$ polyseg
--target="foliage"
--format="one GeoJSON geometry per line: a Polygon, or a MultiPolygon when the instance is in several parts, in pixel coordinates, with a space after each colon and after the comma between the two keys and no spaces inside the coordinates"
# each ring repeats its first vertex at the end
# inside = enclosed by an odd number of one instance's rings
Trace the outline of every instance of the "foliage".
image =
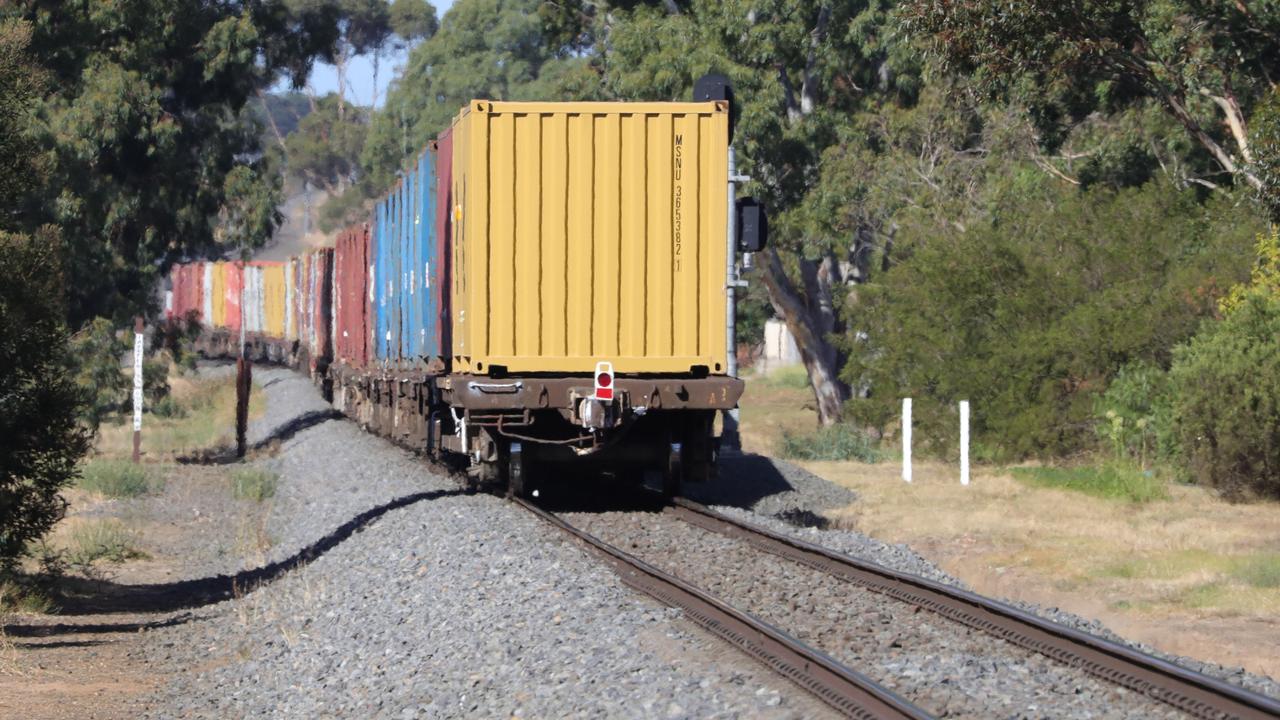
{"type": "Polygon", "coordinates": [[[131,389],[131,380],[122,367],[123,356],[130,350],[130,345],[121,339],[112,322],[105,318],[95,318],[71,338],[71,345],[76,366],[75,380],[85,398],[82,419],[86,426],[95,431],[108,416],[121,410],[131,389]]]}
{"type": "Polygon", "coordinates": [[[1248,283],[1242,283],[1231,288],[1227,295],[1220,300],[1219,305],[1222,314],[1228,315],[1247,302],[1250,297],[1271,298],[1280,296],[1280,227],[1273,225],[1269,234],[1258,233],[1255,246],[1256,260],[1248,283]]]}
{"type": "Polygon", "coordinates": [[[389,12],[389,22],[393,32],[404,44],[432,37],[439,30],[439,23],[434,6],[424,0],[393,0],[389,12]]]}
{"type": "Polygon", "coordinates": [[[801,435],[785,433],[780,444],[780,454],[786,458],[798,460],[825,461],[843,461],[854,460],[867,463],[874,463],[880,461],[882,454],[871,439],[864,432],[849,424],[836,424],[816,429],[811,433],[801,435]]]}
{"type": "Polygon", "coordinates": [[[1261,181],[1260,199],[1270,212],[1273,221],[1280,222],[1280,88],[1276,88],[1261,102],[1251,118],[1249,127],[1254,158],[1252,169],[1261,181]]]}
{"type": "Polygon", "coordinates": [[[109,498],[127,498],[140,496],[154,490],[145,467],[127,460],[94,459],[85,464],[77,486],[82,489],[109,498]]]}
{"type": "Polygon", "coordinates": [[[32,63],[27,53],[31,35],[30,25],[17,20],[0,18],[0,156],[7,166],[0,174],[0,217],[0,230],[13,229],[11,213],[25,201],[32,178],[39,177],[40,169],[35,145],[29,132],[31,108],[39,94],[44,88],[45,74],[32,63]]]}
{"type": "Polygon", "coordinates": [[[47,223],[57,224],[68,244],[67,271],[70,322],[74,327],[99,314],[121,322],[147,308],[151,289],[168,261],[217,253],[244,240],[254,247],[267,239],[278,199],[277,176],[267,168],[247,100],[285,74],[304,79],[314,57],[330,58],[338,31],[334,3],[305,0],[211,3],[194,0],[124,0],[108,3],[50,3],[39,0],[17,0],[0,8],[0,20],[20,18],[31,26],[30,53],[50,77],[49,92],[36,99],[29,129],[48,171],[30,187],[30,202],[17,217],[26,232],[47,223]],[[229,233],[215,232],[225,220],[234,226],[229,233]]]}
{"type": "Polygon", "coordinates": [[[1014,477],[1034,486],[1066,489],[1105,499],[1142,503],[1168,498],[1166,483],[1152,471],[1133,466],[1122,461],[1114,461],[1098,466],[1054,467],[1018,467],[1011,470],[1014,477]]]}
{"type": "Polygon", "coordinates": [[[986,217],[963,228],[905,222],[898,232],[899,243],[911,250],[876,283],[861,290],[860,321],[868,340],[849,343],[853,360],[845,369],[849,384],[870,386],[871,398],[851,403],[855,418],[884,429],[897,417],[899,397],[917,397],[915,418],[921,434],[945,449],[955,442],[955,402],[969,398],[975,409],[972,426],[975,439],[1006,457],[1065,454],[1091,445],[1094,401],[1121,367],[1137,359],[1167,364],[1171,346],[1191,336],[1201,319],[1215,312],[1217,289],[1245,276],[1249,239],[1257,225],[1246,209],[1221,200],[1203,208],[1193,195],[1155,181],[1138,189],[1068,189],[1031,170],[1013,176],[1010,189],[993,195],[986,217]]]}
{"type": "Polygon", "coordinates": [[[1246,119],[1274,82],[1267,73],[1280,62],[1280,16],[1273,7],[1251,9],[1247,3],[1207,3],[1196,0],[1146,0],[1139,2],[1084,0],[1064,5],[1053,0],[1025,0],[1015,3],[993,0],[956,3],[908,0],[900,11],[909,32],[930,37],[956,72],[973,74],[998,97],[1024,99],[1050,148],[1064,127],[1088,114],[1151,101],[1158,104],[1200,148],[1201,158],[1192,158],[1191,176],[1210,175],[1219,168],[1261,189],[1261,180],[1246,166],[1251,159],[1246,119]]]}
{"type": "Polygon", "coordinates": [[[1195,337],[1175,350],[1169,380],[1171,389],[1173,426],[1187,472],[1196,483],[1219,489],[1231,497],[1259,496],[1280,497],[1280,296],[1250,293],[1220,321],[1208,322],[1195,337]]]}
{"type": "Polygon", "coordinates": [[[275,473],[257,468],[241,468],[234,471],[231,476],[233,494],[238,499],[262,502],[274,496],[277,488],[278,477],[275,473]]]}
{"type": "Polygon", "coordinates": [[[585,59],[558,57],[557,48],[545,44],[538,12],[539,0],[460,0],[446,13],[438,31],[412,49],[406,68],[389,92],[385,106],[372,120],[362,161],[369,175],[360,192],[371,198],[390,185],[406,159],[447,127],[458,109],[477,97],[499,100],[536,99],[567,99],[554,82],[539,84],[541,75],[561,72],[545,66],[558,63],[585,67],[585,59]]]}
{"type": "Polygon", "coordinates": [[[1175,454],[1175,444],[1172,438],[1167,376],[1161,368],[1145,360],[1139,360],[1121,367],[1095,405],[1096,431],[1099,437],[1107,442],[1117,459],[1130,458],[1138,461],[1140,467],[1146,468],[1148,459],[1158,456],[1169,458],[1175,454]]]}
{"type": "Polygon", "coordinates": [[[351,108],[344,112],[340,110],[340,100],[336,94],[330,94],[316,100],[314,110],[299,122],[297,130],[285,139],[285,149],[289,159],[289,172],[316,187],[324,189],[332,195],[338,195],[358,177],[358,160],[365,141],[367,122],[364,109],[351,108]]]}
{"type": "Polygon", "coordinates": [[[25,548],[27,543],[44,535],[62,515],[65,505],[57,493],[76,478],[78,461],[88,449],[90,437],[78,422],[83,400],[72,376],[72,361],[66,341],[59,237],[51,228],[30,237],[0,232],[0,317],[0,444],[0,565],[11,563],[25,548]]]}

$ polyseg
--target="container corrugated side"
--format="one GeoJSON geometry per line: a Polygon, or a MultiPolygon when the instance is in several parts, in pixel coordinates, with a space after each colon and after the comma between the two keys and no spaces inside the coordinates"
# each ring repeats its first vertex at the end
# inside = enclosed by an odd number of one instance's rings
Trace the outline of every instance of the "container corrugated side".
{"type": "Polygon", "coordinates": [[[213,271],[214,263],[210,262],[200,262],[201,270],[201,294],[202,308],[201,315],[202,323],[207,326],[212,323],[213,311],[212,305],[213,291],[213,271]]]}
{"type": "Polygon", "coordinates": [[[364,367],[368,364],[370,303],[369,270],[370,261],[369,252],[370,246],[368,225],[350,227],[340,234],[335,242],[334,259],[334,289],[335,357],[346,364],[356,367],[364,367]]]}
{"type": "Polygon", "coordinates": [[[395,255],[393,249],[395,243],[394,224],[394,193],[378,202],[375,209],[372,246],[374,300],[372,309],[373,347],[372,359],[384,365],[394,356],[390,345],[399,338],[392,331],[392,318],[395,302],[395,284],[396,274],[393,267],[395,255]]]}
{"type": "Polygon", "coordinates": [[[299,266],[302,261],[300,257],[293,257],[284,263],[285,300],[284,321],[284,336],[287,340],[294,341],[299,340],[297,307],[299,298],[297,279],[299,266]]]}
{"type": "Polygon", "coordinates": [[[263,311],[262,325],[264,334],[270,337],[283,339],[285,335],[286,293],[284,264],[280,262],[263,262],[261,266],[262,277],[263,311]]]}
{"type": "Polygon", "coordinates": [[[305,310],[309,318],[308,324],[310,341],[310,350],[313,367],[319,359],[331,357],[333,352],[332,343],[331,316],[333,277],[333,264],[334,250],[325,248],[308,253],[308,269],[309,275],[307,299],[305,310]]]}
{"type": "Polygon", "coordinates": [[[728,111],[726,103],[530,103],[473,101],[459,114],[452,127],[454,230],[453,334],[454,370],[484,373],[498,365],[510,372],[592,373],[598,360],[611,361],[617,373],[725,373],[727,366],[725,333],[728,111]]]}
{"type": "Polygon", "coordinates": [[[452,130],[447,128],[437,137],[435,162],[436,174],[434,232],[436,244],[433,251],[428,253],[431,303],[433,309],[427,321],[435,323],[434,332],[441,357],[443,370],[451,368],[452,342],[450,302],[451,298],[451,247],[450,240],[452,224],[451,180],[452,176],[452,130]]]}
{"type": "Polygon", "coordinates": [[[213,267],[212,278],[212,295],[211,302],[212,314],[208,321],[209,326],[215,328],[221,328],[226,326],[225,283],[225,269],[226,263],[220,262],[210,263],[213,267]]]}
{"type": "Polygon", "coordinates": [[[224,265],[225,319],[226,327],[233,331],[239,332],[243,319],[243,313],[241,305],[244,279],[243,264],[236,262],[229,262],[224,265]]]}

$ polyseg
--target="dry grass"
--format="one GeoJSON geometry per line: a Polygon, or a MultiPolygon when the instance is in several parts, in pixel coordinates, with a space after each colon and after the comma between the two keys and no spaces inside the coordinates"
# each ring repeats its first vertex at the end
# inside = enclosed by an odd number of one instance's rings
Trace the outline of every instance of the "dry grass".
{"type": "Polygon", "coordinates": [[[748,451],[774,455],[780,452],[784,434],[802,435],[816,431],[815,403],[803,369],[799,367],[778,368],[766,375],[746,375],[746,391],[741,402],[740,427],[743,448],[748,451]]]}
{"type": "Polygon", "coordinates": [[[980,558],[999,573],[1014,568],[1035,572],[1063,588],[1087,591],[1111,597],[1113,606],[1169,610],[1193,608],[1207,612],[1280,614],[1280,525],[1277,504],[1232,505],[1199,488],[1169,486],[1167,499],[1139,503],[1123,502],[1067,490],[1028,485],[999,470],[978,470],[968,488],[960,485],[955,467],[934,463],[915,463],[913,484],[902,483],[900,464],[808,463],[806,468],[860,493],[859,502],[835,514],[837,520],[884,539],[962,551],[970,562],[980,558]],[[1222,588],[1223,592],[1205,592],[1207,586],[1222,588]]]}
{"type": "Polygon", "coordinates": [[[72,518],[73,522],[61,534],[62,545],[66,553],[66,561],[72,565],[86,568],[101,560],[117,563],[146,556],[138,549],[139,533],[134,527],[115,518],[96,518],[90,519],[72,518]]]}
{"type": "MultiPolygon", "coordinates": [[[[161,417],[151,414],[143,415],[142,448],[147,461],[170,459],[199,450],[233,443],[235,398],[234,377],[207,379],[179,376],[175,371],[170,374],[171,395],[185,416],[179,417],[161,417]]],[[[97,454],[111,458],[126,458],[132,455],[132,425],[127,418],[118,418],[119,422],[107,423],[101,427],[96,448],[97,454]]],[[[250,417],[260,415],[264,402],[262,392],[252,392],[250,400],[250,417]]]]}

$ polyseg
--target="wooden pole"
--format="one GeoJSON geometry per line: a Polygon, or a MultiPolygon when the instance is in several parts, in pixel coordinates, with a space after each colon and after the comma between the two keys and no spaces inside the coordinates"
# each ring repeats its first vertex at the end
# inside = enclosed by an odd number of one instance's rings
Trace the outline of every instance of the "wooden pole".
{"type": "Polygon", "coordinates": [[[136,464],[140,463],[141,432],[142,422],[143,392],[144,322],[142,317],[138,315],[135,319],[134,368],[133,387],[133,446],[132,461],[136,464]]]}
{"type": "Polygon", "coordinates": [[[242,458],[246,455],[246,439],[249,398],[251,385],[252,363],[243,356],[237,359],[236,402],[236,435],[237,457],[242,458]]]}

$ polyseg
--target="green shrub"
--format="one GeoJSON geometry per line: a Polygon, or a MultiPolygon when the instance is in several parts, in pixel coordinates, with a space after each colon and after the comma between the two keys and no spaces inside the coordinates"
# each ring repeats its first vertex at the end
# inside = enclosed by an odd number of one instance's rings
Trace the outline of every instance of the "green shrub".
{"type": "Polygon", "coordinates": [[[1172,436],[1167,374],[1160,367],[1145,361],[1137,361],[1121,368],[1102,395],[1095,403],[1096,431],[1117,458],[1126,457],[1136,460],[1143,468],[1152,457],[1170,457],[1174,452],[1174,441],[1172,436]]]}
{"type": "Polygon", "coordinates": [[[894,238],[894,264],[859,290],[850,321],[857,332],[839,338],[850,358],[840,377],[852,387],[869,387],[871,396],[848,403],[849,416],[858,423],[886,430],[899,421],[901,397],[914,397],[916,435],[932,444],[928,452],[950,456],[958,441],[957,401],[971,400],[973,441],[994,449],[1001,458],[1066,455],[1096,446],[1096,402],[1122,367],[1141,359],[1167,368],[1173,347],[1194,335],[1204,319],[1217,313],[1215,288],[1246,278],[1252,258],[1252,239],[1261,225],[1252,208],[1224,197],[1202,204],[1194,193],[1176,190],[1162,180],[1117,192],[1098,185],[1083,191],[1021,177],[1019,186],[993,199],[986,217],[960,227],[924,225],[905,220],[894,238]]]}
{"type": "Polygon", "coordinates": [[[1050,467],[1029,467],[1015,468],[1011,471],[1015,478],[1035,486],[1065,489],[1107,499],[1139,503],[1168,498],[1166,484],[1153,471],[1141,469],[1122,462],[1111,462],[1100,466],[1050,467]]]}
{"type": "Polygon", "coordinates": [[[144,466],[123,460],[94,460],[84,465],[81,477],[77,484],[80,488],[106,497],[119,498],[137,497],[152,491],[154,487],[144,466]]]}
{"type": "Polygon", "coordinates": [[[150,412],[157,417],[168,418],[181,418],[186,417],[187,412],[183,405],[170,395],[167,395],[150,406],[150,412]]]}
{"type": "Polygon", "coordinates": [[[113,562],[122,562],[126,560],[146,556],[137,548],[138,538],[137,533],[117,519],[102,519],[83,522],[74,526],[70,533],[66,559],[70,564],[83,566],[90,565],[97,560],[104,559],[113,562]]]}
{"type": "Polygon", "coordinates": [[[821,428],[810,434],[799,434],[785,433],[781,441],[780,454],[787,459],[836,461],[855,460],[868,463],[879,462],[882,454],[868,436],[861,430],[850,424],[837,424],[821,428]]]}
{"type": "Polygon", "coordinates": [[[275,473],[255,468],[239,468],[232,473],[233,494],[236,498],[261,502],[274,496],[277,487],[278,477],[275,473]]]}
{"type": "Polygon", "coordinates": [[[1280,497],[1280,299],[1263,293],[1246,295],[1221,321],[1206,323],[1198,335],[1176,350],[1169,376],[1172,401],[1173,430],[1180,447],[1183,464],[1192,481],[1221,490],[1231,498],[1252,495],[1280,497]]]}
{"type": "Polygon", "coordinates": [[[29,543],[44,535],[62,516],[65,505],[58,492],[76,478],[78,462],[89,448],[90,436],[78,421],[84,400],[73,379],[73,365],[63,321],[63,279],[61,271],[61,242],[55,233],[41,231],[33,237],[0,232],[0,569],[13,563],[27,548],[29,543]]]}
{"type": "Polygon", "coordinates": [[[82,417],[87,426],[95,430],[108,416],[121,411],[131,392],[131,381],[124,371],[122,360],[129,347],[121,338],[111,321],[105,318],[95,318],[72,337],[71,343],[76,365],[76,381],[86,399],[82,417]]]}

